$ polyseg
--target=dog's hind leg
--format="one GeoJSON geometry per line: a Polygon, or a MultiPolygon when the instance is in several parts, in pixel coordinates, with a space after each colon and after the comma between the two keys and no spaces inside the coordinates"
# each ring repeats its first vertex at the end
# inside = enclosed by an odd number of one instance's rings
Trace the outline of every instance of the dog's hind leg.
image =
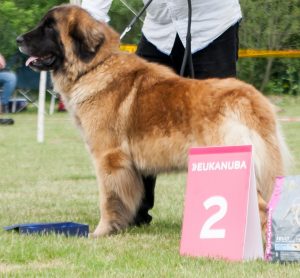
{"type": "Polygon", "coordinates": [[[108,151],[99,160],[95,162],[100,188],[100,207],[101,219],[96,229],[93,234],[94,237],[105,236],[122,230],[132,224],[143,195],[143,186],[141,177],[136,170],[129,155],[127,154],[119,148],[108,151]]]}

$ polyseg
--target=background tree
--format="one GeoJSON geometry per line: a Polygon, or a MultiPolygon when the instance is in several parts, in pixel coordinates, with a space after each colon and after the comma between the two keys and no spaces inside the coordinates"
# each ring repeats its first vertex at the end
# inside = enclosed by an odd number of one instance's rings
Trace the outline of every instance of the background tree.
{"type": "MultiPolygon", "coordinates": [[[[240,0],[243,13],[243,18],[240,31],[240,48],[247,49],[247,48],[258,49],[276,50],[287,49],[300,49],[300,0],[294,0],[284,1],[276,0],[240,0]]],[[[238,64],[239,66],[239,77],[257,86],[262,91],[270,92],[275,91],[279,92],[276,87],[282,87],[281,92],[291,93],[295,94],[300,89],[299,82],[300,82],[299,59],[275,58],[271,57],[269,58],[259,58],[255,59],[251,58],[240,59],[238,64]],[[294,83],[294,86],[287,86],[287,83],[294,83]],[[283,79],[278,83],[278,78],[283,79]]]]}
{"type": "Polygon", "coordinates": [[[40,19],[42,14],[43,14],[51,7],[61,3],[64,1],[52,0],[32,0],[28,1],[16,0],[1,0],[0,9],[0,51],[6,58],[9,69],[15,69],[25,62],[25,56],[19,52],[16,43],[16,37],[20,34],[25,32],[32,28],[40,19]]]}
{"type": "Polygon", "coordinates": [[[34,26],[38,21],[43,13],[51,7],[58,4],[62,3],[64,1],[52,0],[37,0],[27,1],[17,0],[13,1],[9,0],[1,0],[0,9],[0,52],[7,56],[11,56],[17,51],[17,47],[15,41],[16,37],[20,34],[26,31],[34,26]]]}
{"type": "MultiPolygon", "coordinates": [[[[114,0],[111,9],[109,13],[110,19],[111,17],[110,24],[121,34],[131,21],[134,16],[133,12],[137,13],[143,6],[143,0],[114,0]],[[131,10],[130,12],[129,7],[131,10]]],[[[142,22],[144,18],[144,13],[139,20],[137,20],[131,31],[127,33],[122,42],[125,43],[130,43],[134,44],[138,43],[139,39],[141,35],[142,22]]]]}

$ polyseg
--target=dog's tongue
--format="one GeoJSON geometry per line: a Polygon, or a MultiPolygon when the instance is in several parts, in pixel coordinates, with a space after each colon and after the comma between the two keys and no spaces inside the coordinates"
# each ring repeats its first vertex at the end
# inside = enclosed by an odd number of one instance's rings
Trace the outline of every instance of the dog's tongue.
{"type": "Polygon", "coordinates": [[[26,66],[29,66],[30,64],[31,63],[39,58],[37,57],[32,56],[28,58],[26,62],[26,66]]]}

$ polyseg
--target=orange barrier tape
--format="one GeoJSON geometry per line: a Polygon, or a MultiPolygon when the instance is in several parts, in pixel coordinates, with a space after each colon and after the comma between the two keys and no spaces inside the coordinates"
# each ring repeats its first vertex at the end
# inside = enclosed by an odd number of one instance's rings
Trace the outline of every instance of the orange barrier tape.
{"type": "Polygon", "coordinates": [[[126,44],[121,44],[120,46],[120,50],[132,53],[136,52],[137,46],[132,44],[128,44],[124,45],[126,44]]]}
{"type": "Polygon", "coordinates": [[[248,49],[240,49],[239,52],[239,57],[243,58],[244,57],[266,57],[293,58],[300,58],[300,50],[266,50],[248,49]]]}
{"type": "MultiPolygon", "coordinates": [[[[240,49],[239,52],[239,57],[241,58],[254,57],[264,57],[293,58],[300,58],[300,50],[267,50],[247,49],[240,49]]],[[[133,44],[123,44],[121,45],[120,46],[120,50],[132,53],[136,52],[137,46],[133,44]]]]}

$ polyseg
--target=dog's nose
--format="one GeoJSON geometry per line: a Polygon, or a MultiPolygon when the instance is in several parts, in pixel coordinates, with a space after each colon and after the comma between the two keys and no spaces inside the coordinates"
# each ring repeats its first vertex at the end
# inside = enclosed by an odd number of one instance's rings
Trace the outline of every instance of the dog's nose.
{"type": "Polygon", "coordinates": [[[22,44],[24,41],[24,37],[21,35],[17,37],[16,40],[17,44],[22,44]]]}

